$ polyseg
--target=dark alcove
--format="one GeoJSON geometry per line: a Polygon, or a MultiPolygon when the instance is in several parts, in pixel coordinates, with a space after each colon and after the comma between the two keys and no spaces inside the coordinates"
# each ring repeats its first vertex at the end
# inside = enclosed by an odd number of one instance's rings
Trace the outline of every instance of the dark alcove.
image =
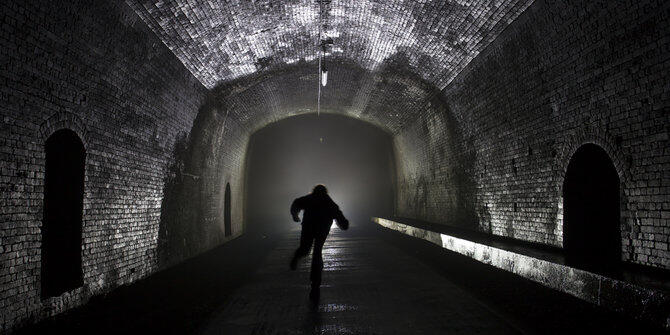
{"type": "Polygon", "coordinates": [[[225,236],[230,236],[232,228],[231,227],[231,190],[230,183],[226,183],[225,193],[224,198],[224,232],[225,236]]]}
{"type": "Polygon", "coordinates": [[[41,272],[41,294],[42,298],[56,296],[83,285],[81,258],[83,197],[84,189],[85,149],[77,134],[70,130],[64,129],[56,132],[47,139],[45,147],[46,164],[45,171],[44,200],[44,209],[42,229],[41,272]]]}
{"type": "Polygon", "coordinates": [[[564,212],[564,246],[567,263],[583,268],[600,272],[615,272],[621,261],[620,205],[619,196],[619,178],[616,170],[610,158],[602,148],[594,144],[585,144],[575,152],[569,163],[563,186],[564,212]]]}

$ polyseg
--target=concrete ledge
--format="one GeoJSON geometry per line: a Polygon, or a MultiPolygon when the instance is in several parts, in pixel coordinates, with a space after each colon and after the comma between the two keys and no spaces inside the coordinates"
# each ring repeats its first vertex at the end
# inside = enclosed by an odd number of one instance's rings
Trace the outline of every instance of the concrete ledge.
{"type": "Polygon", "coordinates": [[[455,252],[492,266],[508,271],[546,286],[603,307],[655,325],[670,331],[670,294],[665,291],[649,288],[560,264],[500,248],[437,232],[382,218],[373,217],[372,221],[386,228],[398,231],[407,235],[428,241],[448,250],[455,252]]]}

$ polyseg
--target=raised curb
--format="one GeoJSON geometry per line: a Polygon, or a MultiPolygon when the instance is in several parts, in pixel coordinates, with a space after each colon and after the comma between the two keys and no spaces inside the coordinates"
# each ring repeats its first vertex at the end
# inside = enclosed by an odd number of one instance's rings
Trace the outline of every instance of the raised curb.
{"type": "Polygon", "coordinates": [[[571,295],[597,305],[661,327],[670,330],[670,295],[666,292],[641,286],[568,266],[544,260],[441,233],[382,218],[373,217],[372,221],[386,228],[398,231],[404,234],[431,242],[441,247],[503,270],[508,271],[542,285],[571,295]]]}

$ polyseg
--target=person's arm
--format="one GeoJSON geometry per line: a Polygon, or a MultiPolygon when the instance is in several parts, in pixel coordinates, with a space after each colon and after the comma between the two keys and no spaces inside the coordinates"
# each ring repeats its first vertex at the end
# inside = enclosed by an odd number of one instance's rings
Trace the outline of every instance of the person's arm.
{"type": "Polygon", "coordinates": [[[339,228],[343,230],[347,230],[349,226],[349,222],[344,216],[342,212],[337,205],[333,203],[334,207],[334,217],[336,221],[339,228]]]}
{"type": "Polygon", "coordinates": [[[293,201],[290,210],[292,217],[295,222],[300,222],[300,219],[298,215],[300,211],[304,209],[303,202],[304,202],[303,198],[298,198],[293,201]]]}

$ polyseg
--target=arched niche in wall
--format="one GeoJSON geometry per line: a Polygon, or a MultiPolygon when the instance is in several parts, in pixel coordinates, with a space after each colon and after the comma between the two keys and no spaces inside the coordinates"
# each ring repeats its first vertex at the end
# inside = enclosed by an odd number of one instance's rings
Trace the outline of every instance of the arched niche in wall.
{"type": "Polygon", "coordinates": [[[589,143],[578,148],[570,159],[563,184],[564,218],[563,235],[566,258],[569,264],[579,267],[600,272],[615,272],[621,261],[620,192],[620,181],[614,164],[604,149],[597,145],[589,143]]]}
{"type": "Polygon", "coordinates": [[[41,259],[41,298],[56,296],[83,285],[81,249],[82,241],[82,221],[86,151],[83,143],[79,137],[74,131],[67,129],[61,129],[49,136],[45,144],[45,172],[41,259]]]}
{"type": "Polygon", "coordinates": [[[230,236],[232,232],[231,211],[231,191],[230,182],[226,183],[224,198],[224,236],[230,236]]]}

